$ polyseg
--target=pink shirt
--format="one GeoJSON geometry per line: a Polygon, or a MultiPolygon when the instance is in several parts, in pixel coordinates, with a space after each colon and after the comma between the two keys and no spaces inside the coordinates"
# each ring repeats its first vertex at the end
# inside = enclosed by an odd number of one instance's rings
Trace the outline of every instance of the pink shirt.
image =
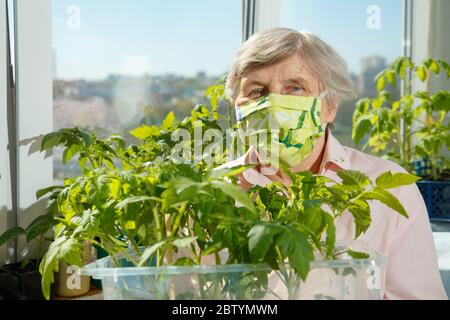
{"type": "MultiPolygon", "coordinates": [[[[425,204],[417,186],[414,184],[389,191],[398,198],[405,208],[410,218],[405,218],[386,206],[377,202],[370,203],[371,209],[372,224],[365,234],[360,235],[359,239],[366,241],[371,247],[387,258],[386,271],[381,282],[381,291],[383,299],[448,299],[443,287],[438,268],[436,250],[425,204]]],[[[340,169],[349,169],[363,172],[373,181],[381,174],[387,171],[398,172],[406,172],[403,168],[393,162],[369,155],[348,147],[343,147],[328,129],[324,157],[321,165],[320,174],[340,181],[336,173],[340,169]]],[[[280,181],[286,185],[290,183],[289,178],[281,172],[265,174],[253,168],[247,170],[238,177],[243,188],[247,188],[253,185],[263,186],[273,181],[280,181]]],[[[349,212],[345,212],[341,217],[336,220],[337,240],[350,240],[354,238],[354,228],[353,217],[349,212]]],[[[233,161],[226,163],[223,167],[231,167],[251,163],[249,159],[259,158],[256,150],[250,149],[246,155],[233,161]]]]}

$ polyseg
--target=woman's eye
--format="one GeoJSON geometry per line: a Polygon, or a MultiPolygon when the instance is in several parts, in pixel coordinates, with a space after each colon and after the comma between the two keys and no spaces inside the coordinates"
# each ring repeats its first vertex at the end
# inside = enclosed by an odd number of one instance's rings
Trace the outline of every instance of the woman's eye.
{"type": "Polygon", "coordinates": [[[295,86],[291,87],[291,92],[297,93],[301,92],[300,93],[304,92],[304,89],[302,87],[298,86],[295,86]]]}
{"type": "Polygon", "coordinates": [[[252,90],[249,95],[252,98],[256,98],[262,96],[264,93],[264,89],[262,88],[258,88],[253,90],[252,90]]]}

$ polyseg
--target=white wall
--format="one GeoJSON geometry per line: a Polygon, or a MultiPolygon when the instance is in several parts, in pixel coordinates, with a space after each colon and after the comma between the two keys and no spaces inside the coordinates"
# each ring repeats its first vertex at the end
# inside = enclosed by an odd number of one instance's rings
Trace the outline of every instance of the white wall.
{"type": "MultiPolygon", "coordinates": [[[[18,161],[19,205],[18,224],[23,227],[27,227],[32,220],[45,213],[45,202],[36,202],[35,192],[39,189],[53,185],[53,166],[51,158],[45,159],[44,154],[38,153],[30,154],[30,145],[25,145],[28,139],[53,131],[52,95],[52,0],[15,0],[16,10],[16,84],[17,90],[18,128],[19,152],[18,161]]],[[[26,246],[23,238],[19,246],[19,256],[26,246]]]]}
{"type": "Polygon", "coordinates": [[[269,28],[278,27],[280,26],[281,12],[281,0],[256,0],[255,5],[255,33],[265,30],[269,28]]]}
{"type": "MultiPolygon", "coordinates": [[[[446,60],[449,64],[450,62],[450,1],[446,0],[433,0],[431,5],[430,24],[430,30],[428,42],[429,52],[433,58],[446,60]]],[[[431,88],[434,90],[450,90],[450,80],[445,77],[439,77],[439,79],[434,79],[431,83],[431,88]]]]}
{"type": "MultiPolygon", "coordinates": [[[[428,58],[443,59],[450,63],[450,1],[446,0],[414,0],[413,4],[412,57],[415,62],[419,63],[428,58]]],[[[443,76],[433,80],[429,83],[428,89],[433,91],[441,89],[450,90],[450,81],[443,76]]],[[[417,81],[414,84],[414,90],[423,90],[427,89],[427,85],[417,81]]]]}

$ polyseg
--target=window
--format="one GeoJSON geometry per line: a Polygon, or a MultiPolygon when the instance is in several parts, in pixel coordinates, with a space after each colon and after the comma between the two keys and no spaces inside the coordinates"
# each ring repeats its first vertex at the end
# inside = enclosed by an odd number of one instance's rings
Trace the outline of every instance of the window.
{"type": "MultiPolygon", "coordinates": [[[[396,58],[403,54],[403,0],[350,0],[344,1],[322,0],[281,0],[273,1],[262,0],[258,11],[261,19],[257,22],[257,31],[274,26],[281,26],[314,33],[337,50],[347,62],[358,98],[376,95],[376,87],[373,80],[376,75],[396,58]],[[273,13],[268,15],[268,11],[273,13]]],[[[352,117],[355,101],[350,101],[340,106],[334,126],[334,133],[341,143],[348,146],[354,146],[351,139],[352,117]]]]}
{"type": "MultiPolygon", "coordinates": [[[[0,235],[10,226],[8,219],[8,212],[11,208],[10,172],[8,146],[8,112],[6,107],[8,102],[6,89],[8,85],[7,82],[7,52],[6,13],[6,2],[2,1],[0,4],[0,82],[1,91],[0,89],[0,235]]],[[[7,255],[6,248],[0,248],[0,264],[7,260],[7,255]]]]}
{"type": "MultiPolygon", "coordinates": [[[[202,102],[204,90],[226,74],[231,60],[242,42],[242,0],[222,1],[199,0],[193,1],[177,0],[161,1],[135,0],[131,1],[89,0],[53,0],[53,125],[55,130],[63,128],[76,126],[109,134],[114,133],[124,134],[140,124],[159,124],[169,111],[174,110],[178,120],[187,115],[195,104],[202,102]]],[[[77,164],[62,166],[60,153],[54,157],[54,178],[58,180],[78,171],[77,164]]]]}

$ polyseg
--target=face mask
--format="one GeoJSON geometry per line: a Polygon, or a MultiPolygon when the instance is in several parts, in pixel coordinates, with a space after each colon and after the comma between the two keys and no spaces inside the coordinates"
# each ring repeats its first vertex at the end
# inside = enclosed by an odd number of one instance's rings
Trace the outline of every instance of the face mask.
{"type": "Polygon", "coordinates": [[[279,163],[292,167],[299,164],[312,153],[313,148],[317,140],[325,134],[326,124],[321,124],[320,116],[321,110],[323,93],[318,97],[308,97],[273,94],[270,94],[257,100],[245,104],[236,108],[236,113],[239,129],[239,136],[242,143],[252,145],[275,165],[279,163]]]}

